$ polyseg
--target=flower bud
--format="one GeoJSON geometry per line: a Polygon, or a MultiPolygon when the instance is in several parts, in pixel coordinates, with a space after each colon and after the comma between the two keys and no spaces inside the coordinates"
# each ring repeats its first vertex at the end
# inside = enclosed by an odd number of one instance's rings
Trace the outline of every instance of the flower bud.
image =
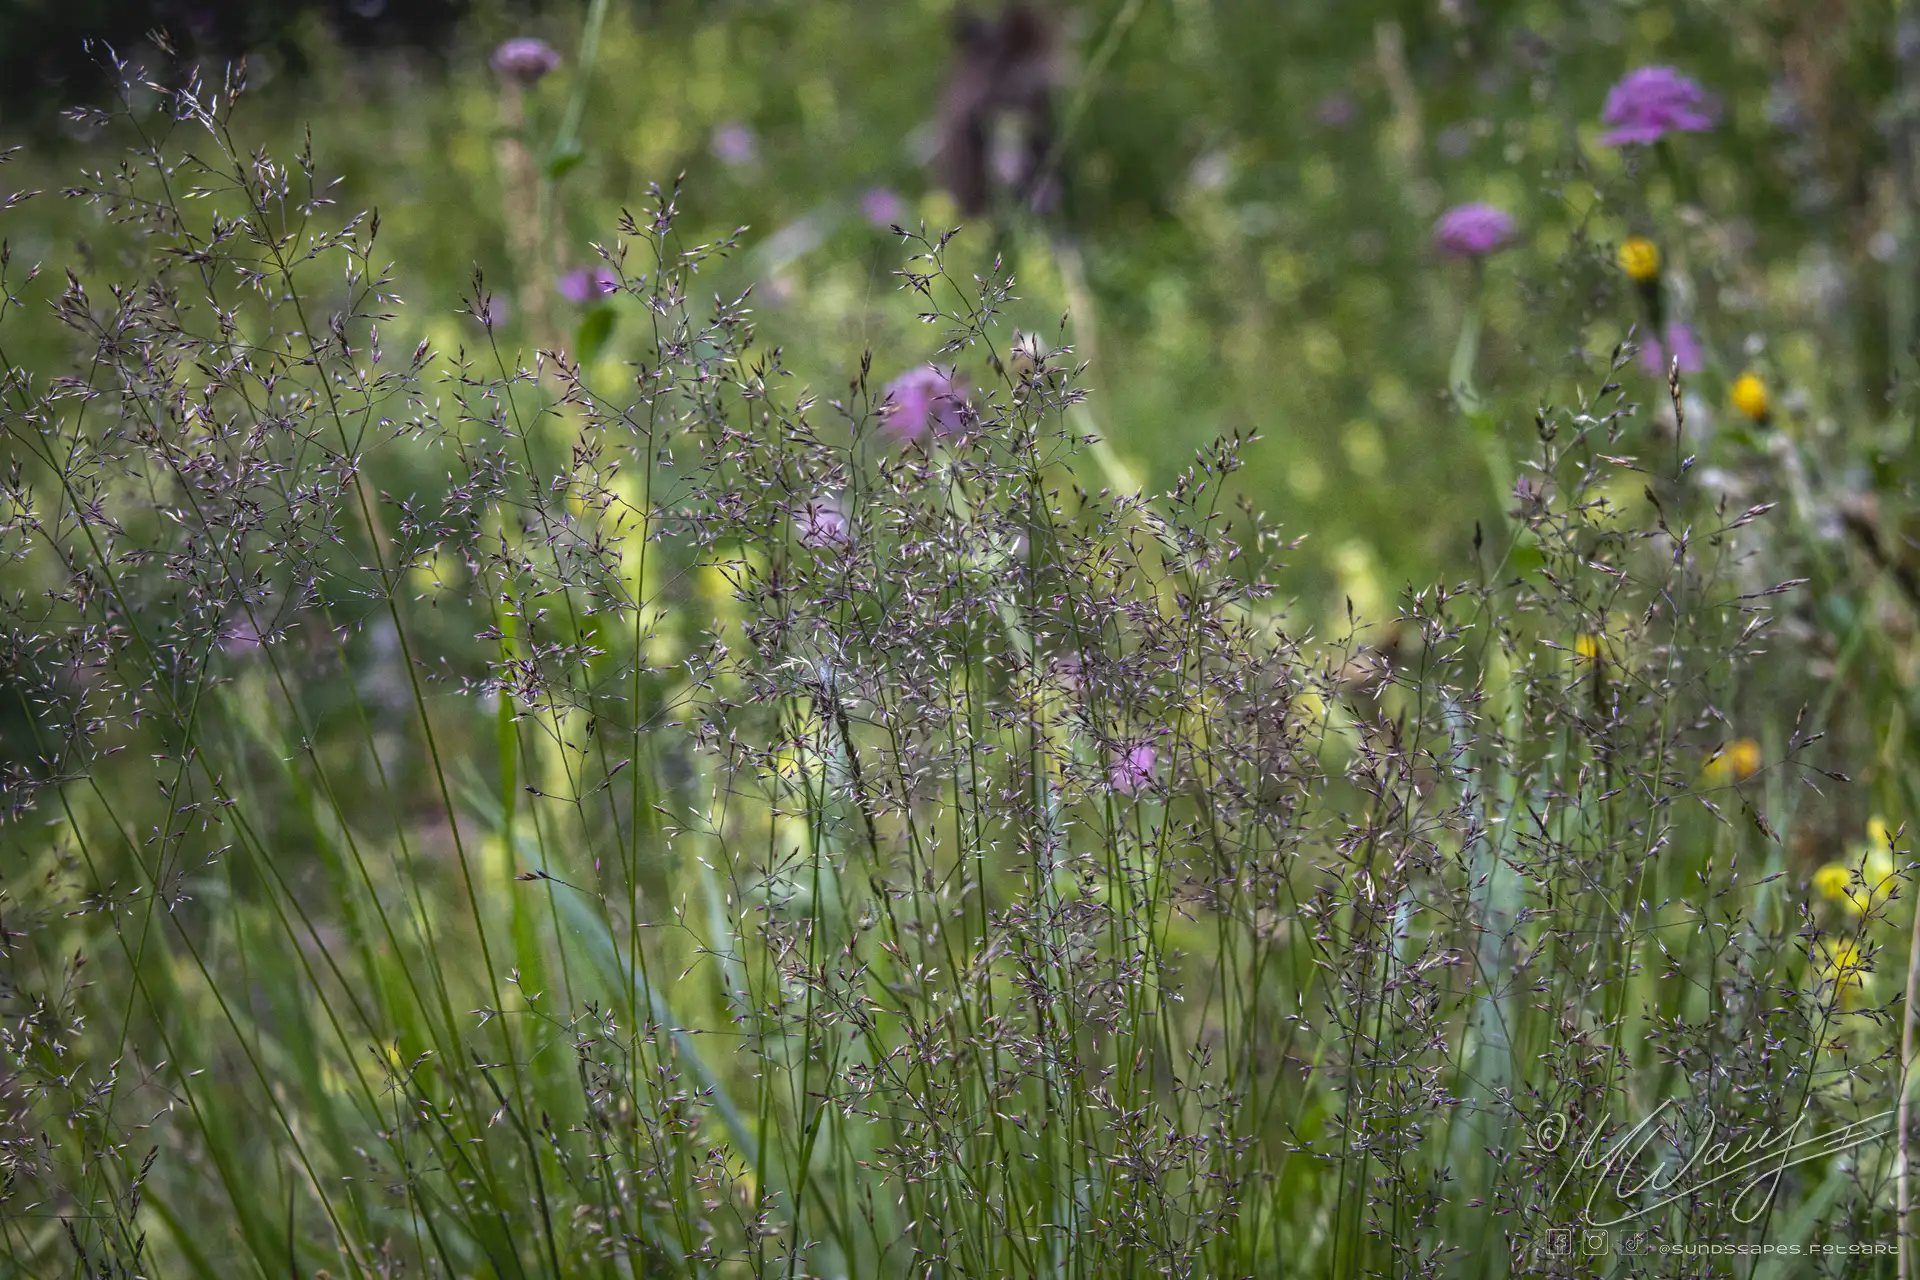
{"type": "Polygon", "coordinates": [[[1767,387],[1757,374],[1747,370],[1735,380],[1730,392],[1730,399],[1736,409],[1756,423],[1765,424],[1770,416],[1770,401],[1767,387]]]}
{"type": "Polygon", "coordinates": [[[1658,277],[1661,267],[1661,256],[1658,247],[1650,240],[1643,237],[1631,237],[1621,244],[1618,251],[1618,262],[1627,275],[1637,282],[1644,283],[1652,281],[1658,277]]]}

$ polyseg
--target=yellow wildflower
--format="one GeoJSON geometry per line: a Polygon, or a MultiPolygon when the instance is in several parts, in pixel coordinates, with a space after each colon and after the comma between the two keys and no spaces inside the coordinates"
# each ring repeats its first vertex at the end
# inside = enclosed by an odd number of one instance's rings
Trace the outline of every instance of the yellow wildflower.
{"type": "Polygon", "coordinates": [[[1876,816],[1867,825],[1869,844],[1865,850],[1856,850],[1858,862],[1833,862],[1820,867],[1813,875],[1811,883],[1815,890],[1825,898],[1842,902],[1851,915],[1862,915],[1889,902],[1897,886],[1896,869],[1889,832],[1884,820],[1876,816]]]}
{"type": "Polygon", "coordinates": [[[1716,786],[1746,780],[1758,772],[1762,762],[1759,744],[1752,739],[1742,738],[1726,744],[1710,757],[1703,769],[1703,781],[1716,786]]]}
{"type": "Polygon", "coordinates": [[[1856,998],[1865,991],[1870,977],[1870,960],[1855,941],[1849,938],[1828,938],[1816,944],[1814,958],[1819,966],[1819,976],[1822,988],[1831,983],[1843,1007],[1850,1007],[1856,998]]]}
{"type": "Polygon", "coordinates": [[[1826,898],[1842,902],[1849,913],[1857,916],[1884,905],[1891,898],[1895,885],[1891,858],[1883,854],[1879,858],[1869,853],[1858,870],[1843,863],[1829,863],[1818,869],[1812,878],[1813,887],[1826,898]]]}
{"type": "Polygon", "coordinates": [[[1616,614],[1591,619],[1588,629],[1577,632],[1572,647],[1576,660],[1594,663],[1598,665],[1612,664],[1619,665],[1625,661],[1626,641],[1632,630],[1631,621],[1616,614]]]}
{"type": "Polygon", "coordinates": [[[1661,267],[1661,257],[1659,249],[1651,240],[1641,237],[1631,237],[1621,244],[1618,251],[1619,264],[1629,277],[1638,282],[1649,282],[1657,278],[1661,267]]]}
{"type": "Polygon", "coordinates": [[[1849,891],[1852,880],[1852,870],[1842,863],[1829,863],[1819,868],[1812,877],[1812,885],[1821,896],[1830,899],[1850,899],[1849,891]]]}
{"type": "Polygon", "coordinates": [[[1756,423],[1765,423],[1770,416],[1770,401],[1767,387],[1757,374],[1747,370],[1735,380],[1730,392],[1730,398],[1735,408],[1756,423]]]}
{"type": "Polygon", "coordinates": [[[1595,680],[1597,689],[1598,682],[1607,678],[1609,665],[1616,665],[1621,661],[1620,652],[1613,638],[1603,632],[1581,632],[1576,635],[1573,647],[1575,672],[1579,678],[1595,680]]]}
{"type": "Polygon", "coordinates": [[[1899,883],[1891,833],[1883,819],[1876,815],[1867,823],[1868,845],[1864,850],[1855,848],[1855,857],[1846,863],[1836,862],[1820,867],[1812,878],[1813,887],[1824,897],[1842,903],[1848,915],[1863,916],[1883,910],[1892,899],[1899,883]]]}

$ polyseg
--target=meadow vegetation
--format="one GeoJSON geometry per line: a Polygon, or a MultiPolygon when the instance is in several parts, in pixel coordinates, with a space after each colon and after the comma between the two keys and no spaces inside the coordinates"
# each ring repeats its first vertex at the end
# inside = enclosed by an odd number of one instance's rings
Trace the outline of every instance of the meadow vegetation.
{"type": "Polygon", "coordinates": [[[1912,1023],[1916,551],[1914,364],[1920,22],[1880,6],[1492,3],[1424,8],[1098,0],[1031,30],[974,28],[957,62],[946,10],[930,5],[621,6],[516,20],[482,8],[433,70],[402,54],[346,58],[316,27],[305,79],[193,64],[162,45],[112,57],[118,98],[22,134],[0,175],[0,803],[0,1271],[25,1276],[1372,1276],[1909,1274],[1912,1023]]]}

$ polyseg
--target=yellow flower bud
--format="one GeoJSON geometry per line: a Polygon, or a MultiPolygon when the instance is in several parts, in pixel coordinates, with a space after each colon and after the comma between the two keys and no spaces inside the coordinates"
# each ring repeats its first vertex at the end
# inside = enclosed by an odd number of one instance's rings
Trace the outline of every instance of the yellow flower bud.
{"type": "Polygon", "coordinates": [[[1710,757],[1703,769],[1703,780],[1711,785],[1724,785],[1728,783],[1745,781],[1760,770],[1762,762],[1760,745],[1752,739],[1743,738],[1728,743],[1710,757]]]}
{"type": "Polygon", "coordinates": [[[1657,278],[1661,267],[1661,257],[1659,249],[1651,240],[1641,237],[1631,237],[1621,244],[1618,251],[1619,264],[1629,277],[1638,282],[1649,282],[1657,278]]]}
{"type": "Polygon", "coordinates": [[[1770,403],[1766,384],[1754,373],[1750,371],[1741,374],[1731,387],[1730,398],[1734,407],[1756,423],[1764,423],[1770,415],[1770,403]]]}

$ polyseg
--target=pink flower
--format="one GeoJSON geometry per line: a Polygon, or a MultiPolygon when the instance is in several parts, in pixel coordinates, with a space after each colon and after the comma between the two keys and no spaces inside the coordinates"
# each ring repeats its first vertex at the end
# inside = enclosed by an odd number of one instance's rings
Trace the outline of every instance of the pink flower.
{"type": "Polygon", "coordinates": [[[1139,743],[1116,757],[1109,766],[1108,781],[1110,789],[1119,794],[1132,796],[1152,785],[1157,759],[1157,751],[1150,743],[1139,743]]]}
{"type": "Polygon", "coordinates": [[[930,428],[941,438],[957,435],[964,429],[963,409],[967,400],[949,373],[929,364],[909,371],[894,379],[884,391],[881,404],[882,426],[902,444],[923,438],[930,428]]]}
{"type": "Polygon", "coordinates": [[[793,518],[796,535],[803,545],[816,550],[842,548],[852,545],[851,525],[841,509],[829,499],[816,498],[809,501],[793,518]]]}
{"type": "Polygon", "coordinates": [[[747,125],[739,122],[727,122],[714,129],[710,144],[713,155],[724,163],[737,167],[752,164],[757,157],[757,141],[753,132],[747,125]]]}
{"type": "Polygon", "coordinates": [[[874,226],[886,229],[901,222],[905,215],[905,204],[895,192],[886,188],[874,188],[866,192],[861,199],[861,210],[867,221],[874,226]]]}
{"type": "Polygon", "coordinates": [[[560,66],[561,57],[549,44],[536,38],[520,37],[505,41],[492,54],[490,61],[496,73],[529,87],[560,66]]]}
{"type": "Polygon", "coordinates": [[[1684,374],[1699,373],[1703,367],[1702,353],[1697,337],[1688,325],[1677,322],[1667,324],[1664,346],[1660,337],[1649,335],[1644,339],[1640,355],[1642,366],[1655,376],[1663,378],[1668,374],[1670,359],[1677,363],[1680,372],[1684,374]]]}
{"type": "Polygon", "coordinates": [[[1441,216],[1435,226],[1435,241],[1441,252],[1460,257],[1481,257],[1502,248],[1512,237],[1515,229],[1512,218],[1502,210],[1486,203],[1470,203],[1454,207],[1441,216]]]}
{"type": "Polygon", "coordinates": [[[619,286],[618,276],[603,264],[589,268],[580,268],[562,274],[556,281],[556,289],[564,299],[577,304],[583,304],[615,292],[619,286]]]}
{"type": "Polygon", "coordinates": [[[1602,115],[1602,122],[1613,127],[1599,139],[1603,145],[1650,144],[1675,131],[1705,131],[1714,127],[1718,118],[1712,101],[1697,83],[1666,66],[1649,66],[1634,70],[1611,88],[1602,115]]]}

